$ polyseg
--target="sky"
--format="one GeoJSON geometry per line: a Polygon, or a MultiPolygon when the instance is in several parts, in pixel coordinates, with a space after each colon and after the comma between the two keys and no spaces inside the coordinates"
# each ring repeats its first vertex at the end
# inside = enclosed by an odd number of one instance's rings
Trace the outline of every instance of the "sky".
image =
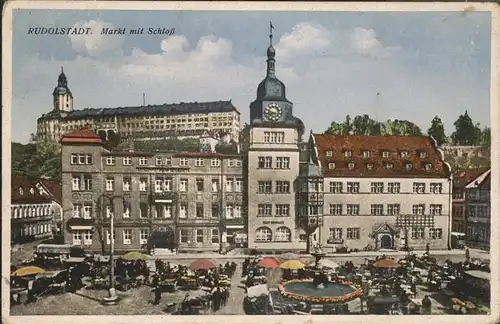
{"type": "Polygon", "coordinates": [[[269,20],[274,24],[274,46],[276,50],[276,76],[287,86],[287,97],[294,105],[294,115],[302,119],[308,131],[321,132],[326,130],[332,121],[343,121],[346,115],[368,114],[377,120],[400,119],[410,120],[426,131],[433,117],[437,115],[445,122],[445,131],[449,134],[454,130],[453,123],[466,109],[474,121],[484,126],[490,126],[491,15],[487,12],[371,12],[199,11],[31,10],[22,9],[13,11],[13,66],[12,141],[26,143],[35,131],[37,118],[52,110],[52,93],[62,66],[68,79],[68,86],[74,95],[74,109],[114,107],[142,105],[144,92],[147,104],[231,100],[242,114],[242,125],[249,120],[249,104],[256,98],[256,88],[266,74],[266,51],[269,44],[269,20]],[[27,35],[28,27],[75,27],[91,27],[94,34],[81,36],[27,35]],[[175,35],[99,35],[102,27],[117,28],[175,28],[175,35]]]}

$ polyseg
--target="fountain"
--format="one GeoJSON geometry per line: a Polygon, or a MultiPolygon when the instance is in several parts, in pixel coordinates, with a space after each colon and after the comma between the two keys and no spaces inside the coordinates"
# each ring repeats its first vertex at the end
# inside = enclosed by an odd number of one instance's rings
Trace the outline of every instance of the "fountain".
{"type": "Polygon", "coordinates": [[[361,295],[361,288],[356,286],[351,282],[335,279],[330,281],[327,275],[320,265],[320,260],[327,255],[322,251],[320,246],[317,246],[311,255],[315,258],[315,263],[313,268],[314,272],[313,278],[305,279],[296,279],[284,282],[280,286],[280,293],[286,298],[293,300],[304,302],[308,302],[312,304],[326,304],[345,303],[354,299],[361,295]]]}

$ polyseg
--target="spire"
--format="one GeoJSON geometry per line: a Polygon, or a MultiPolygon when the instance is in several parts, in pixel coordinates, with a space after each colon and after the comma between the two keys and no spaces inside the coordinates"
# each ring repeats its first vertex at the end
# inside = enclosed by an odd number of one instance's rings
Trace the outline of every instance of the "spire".
{"type": "Polygon", "coordinates": [[[270,77],[274,78],[275,76],[275,58],[274,60],[275,54],[275,50],[272,44],[274,25],[273,27],[272,22],[270,22],[270,34],[269,36],[270,40],[270,44],[267,50],[267,58],[268,56],[267,63],[267,77],[270,77]]]}
{"type": "Polygon", "coordinates": [[[64,74],[63,67],[61,65],[61,74],[64,74]]]}

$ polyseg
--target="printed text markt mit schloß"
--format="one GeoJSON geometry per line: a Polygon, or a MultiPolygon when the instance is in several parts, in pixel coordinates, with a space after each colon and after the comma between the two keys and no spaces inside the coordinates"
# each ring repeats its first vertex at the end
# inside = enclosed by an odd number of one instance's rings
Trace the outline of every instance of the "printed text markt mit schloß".
{"type": "MultiPolygon", "coordinates": [[[[100,34],[103,35],[124,35],[128,33],[132,35],[167,35],[169,36],[175,34],[175,28],[139,28],[131,29],[127,30],[126,28],[102,28],[100,34]]],[[[57,27],[57,28],[52,27],[48,28],[44,27],[30,27],[28,30],[28,34],[33,35],[90,35],[93,33],[92,28],[74,27],[61,28],[57,27]]]]}

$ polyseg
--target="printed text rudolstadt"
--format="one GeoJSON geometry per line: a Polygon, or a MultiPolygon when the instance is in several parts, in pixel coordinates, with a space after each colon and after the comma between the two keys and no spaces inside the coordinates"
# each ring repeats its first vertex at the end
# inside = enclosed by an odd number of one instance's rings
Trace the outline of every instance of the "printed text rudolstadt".
{"type": "Polygon", "coordinates": [[[132,29],[122,28],[101,28],[97,31],[92,28],[76,27],[28,27],[28,35],[91,35],[95,32],[101,35],[123,35],[127,34],[134,35],[163,35],[170,36],[175,33],[175,28],[166,28],[162,27],[158,28],[136,28],[132,29]]]}

